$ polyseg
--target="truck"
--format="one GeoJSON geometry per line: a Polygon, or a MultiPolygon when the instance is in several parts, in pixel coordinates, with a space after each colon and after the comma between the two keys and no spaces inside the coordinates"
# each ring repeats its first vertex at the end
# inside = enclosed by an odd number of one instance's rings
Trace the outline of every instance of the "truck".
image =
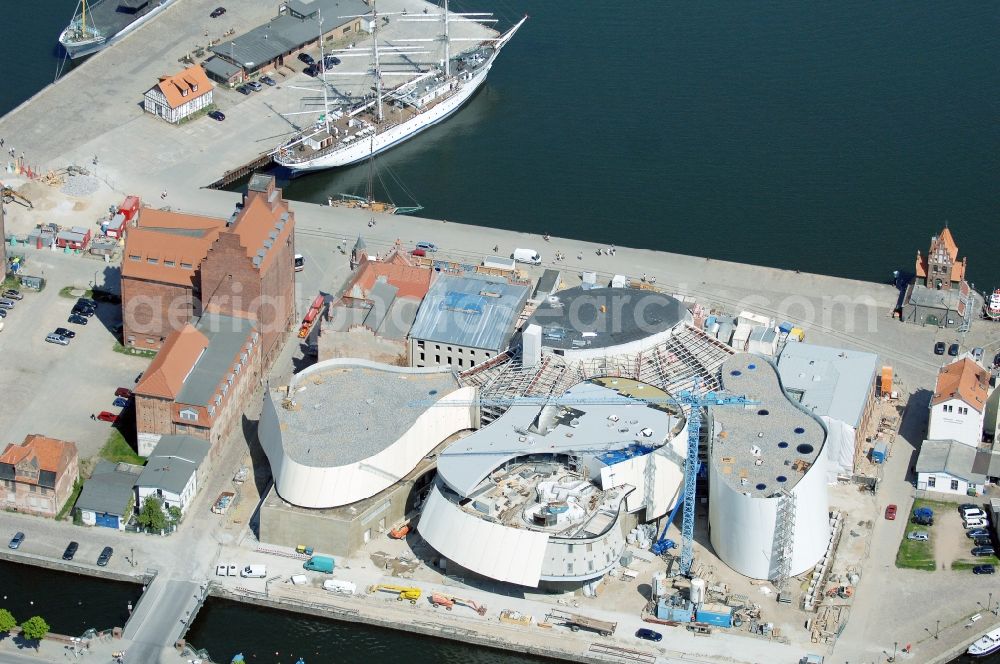
{"type": "Polygon", "coordinates": [[[314,555],[303,563],[303,568],[307,570],[325,573],[332,573],[336,564],[332,557],[320,555],[314,555]]]}
{"type": "Polygon", "coordinates": [[[352,595],[356,593],[356,585],[352,582],[342,580],[328,579],[323,582],[323,588],[328,591],[341,594],[352,595]]]}
{"type": "Polygon", "coordinates": [[[240,576],[246,578],[262,578],[266,577],[266,566],[262,564],[251,564],[244,567],[240,572],[240,576]]]}
{"type": "Polygon", "coordinates": [[[392,593],[397,595],[397,600],[400,601],[406,600],[415,605],[422,593],[421,589],[414,587],[409,587],[386,584],[377,584],[369,587],[367,592],[372,593],[382,591],[392,593]]]}
{"type": "Polygon", "coordinates": [[[540,255],[532,249],[520,248],[516,248],[510,257],[513,261],[536,265],[540,265],[542,261],[540,255]]]}

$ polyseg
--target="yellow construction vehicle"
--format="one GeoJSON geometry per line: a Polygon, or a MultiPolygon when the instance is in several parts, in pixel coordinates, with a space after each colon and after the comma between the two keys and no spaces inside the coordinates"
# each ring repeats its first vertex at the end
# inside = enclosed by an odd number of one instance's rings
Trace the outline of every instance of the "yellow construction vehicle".
{"type": "Polygon", "coordinates": [[[32,210],[33,208],[33,204],[29,199],[15,191],[14,189],[4,186],[0,191],[0,195],[5,203],[17,202],[32,210]]]}
{"type": "Polygon", "coordinates": [[[417,600],[421,597],[422,591],[418,588],[381,584],[373,585],[368,588],[368,593],[374,593],[379,591],[383,591],[397,594],[397,601],[409,600],[411,604],[416,604],[417,600]]]}
{"type": "Polygon", "coordinates": [[[443,607],[450,611],[456,605],[465,606],[474,610],[481,616],[485,615],[487,611],[487,607],[472,600],[437,593],[433,593],[431,597],[431,602],[434,607],[443,607]]]}

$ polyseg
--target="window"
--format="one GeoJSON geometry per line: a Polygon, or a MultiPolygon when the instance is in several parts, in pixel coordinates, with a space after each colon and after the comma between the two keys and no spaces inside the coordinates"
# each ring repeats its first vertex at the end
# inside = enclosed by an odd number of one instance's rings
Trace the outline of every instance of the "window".
{"type": "Polygon", "coordinates": [[[239,374],[241,370],[241,364],[237,364],[234,368],[234,372],[235,374],[239,374]]]}
{"type": "Polygon", "coordinates": [[[928,488],[932,488],[936,486],[936,477],[932,475],[932,476],[928,477],[928,488]]]}
{"type": "Polygon", "coordinates": [[[417,347],[423,349],[425,346],[425,341],[423,340],[418,340],[417,343],[417,347]]]}
{"type": "Polygon", "coordinates": [[[234,373],[233,375],[232,373],[227,376],[227,382],[230,386],[231,385],[234,379],[234,373]]]}
{"type": "Polygon", "coordinates": [[[959,414],[963,415],[967,415],[968,413],[968,408],[966,407],[960,407],[959,410],[959,414]]]}
{"type": "Polygon", "coordinates": [[[229,384],[225,383],[222,387],[222,395],[226,395],[228,392],[229,388],[229,384]]]}
{"type": "Polygon", "coordinates": [[[463,358],[459,357],[458,360],[458,366],[461,367],[463,366],[463,358]]]}
{"type": "Polygon", "coordinates": [[[953,412],[952,411],[952,406],[950,405],[944,405],[943,407],[943,411],[947,413],[953,412]]]}
{"type": "Polygon", "coordinates": [[[182,262],[180,264],[181,269],[189,269],[187,270],[193,269],[192,263],[182,262]]]}
{"type": "Polygon", "coordinates": [[[198,417],[197,412],[191,409],[182,409],[179,414],[181,419],[189,421],[197,421],[198,417]]]}
{"type": "Polygon", "coordinates": [[[152,264],[158,264],[158,259],[154,258],[147,258],[147,263],[152,264]]]}
{"type": "Polygon", "coordinates": [[[175,261],[169,260],[164,260],[164,265],[170,267],[174,267],[175,265],[175,261]]]}
{"type": "Polygon", "coordinates": [[[129,255],[130,260],[137,261],[141,260],[141,256],[139,255],[129,255]]]}
{"type": "Polygon", "coordinates": [[[440,364],[440,355],[435,355],[435,363],[440,364]]]}
{"type": "Polygon", "coordinates": [[[214,417],[216,410],[214,406],[209,406],[208,411],[208,415],[209,413],[210,417],[214,417]]]}
{"type": "Polygon", "coordinates": [[[956,491],[957,491],[959,487],[959,483],[958,480],[953,479],[952,481],[951,479],[951,490],[956,491]]]}
{"type": "Polygon", "coordinates": [[[155,338],[146,337],[146,343],[149,344],[155,344],[156,342],[155,338]]]}
{"type": "Polygon", "coordinates": [[[422,352],[419,355],[419,359],[420,361],[424,361],[425,359],[425,354],[426,353],[422,352]]]}
{"type": "Polygon", "coordinates": [[[247,361],[248,356],[246,352],[245,352],[241,354],[240,359],[240,363],[244,365],[247,361]]]}

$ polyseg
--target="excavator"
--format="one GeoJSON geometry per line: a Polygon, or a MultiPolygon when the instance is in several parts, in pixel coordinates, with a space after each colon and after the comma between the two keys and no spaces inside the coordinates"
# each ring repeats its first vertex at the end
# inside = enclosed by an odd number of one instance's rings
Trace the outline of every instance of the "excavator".
{"type": "Polygon", "coordinates": [[[33,204],[31,200],[19,193],[10,187],[4,186],[0,190],[0,194],[4,203],[17,202],[30,209],[33,209],[33,204]]]}
{"type": "Polygon", "coordinates": [[[411,604],[416,604],[417,600],[421,597],[422,592],[419,588],[382,584],[373,585],[368,588],[368,593],[374,593],[379,591],[383,591],[397,594],[397,601],[409,600],[411,604]]]}
{"type": "Polygon", "coordinates": [[[431,597],[431,603],[436,608],[440,606],[445,608],[450,611],[455,605],[464,606],[474,610],[479,616],[484,616],[487,612],[487,607],[469,599],[465,599],[453,596],[449,596],[438,593],[433,593],[431,597]]]}

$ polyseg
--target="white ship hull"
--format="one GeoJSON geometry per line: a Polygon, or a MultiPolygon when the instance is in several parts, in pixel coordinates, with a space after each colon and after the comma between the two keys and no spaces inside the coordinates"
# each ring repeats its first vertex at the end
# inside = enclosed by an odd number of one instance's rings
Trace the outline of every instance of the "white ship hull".
{"type": "Polygon", "coordinates": [[[967,654],[973,657],[983,657],[994,653],[1000,650],[1000,629],[996,629],[986,634],[969,646],[967,650],[967,654]]]}
{"type": "Polygon", "coordinates": [[[71,59],[76,59],[90,55],[116,43],[164,10],[176,0],[161,0],[159,5],[153,8],[147,13],[125,26],[111,37],[101,36],[82,41],[71,41],[70,36],[73,30],[72,25],[66,27],[60,35],[59,41],[71,59]]]}
{"type": "Polygon", "coordinates": [[[429,128],[443,121],[460,109],[474,94],[485,81],[492,64],[486,66],[453,95],[425,112],[380,134],[376,134],[372,140],[363,140],[310,160],[294,163],[281,163],[295,173],[299,173],[347,166],[367,160],[373,155],[383,152],[429,128]]]}

